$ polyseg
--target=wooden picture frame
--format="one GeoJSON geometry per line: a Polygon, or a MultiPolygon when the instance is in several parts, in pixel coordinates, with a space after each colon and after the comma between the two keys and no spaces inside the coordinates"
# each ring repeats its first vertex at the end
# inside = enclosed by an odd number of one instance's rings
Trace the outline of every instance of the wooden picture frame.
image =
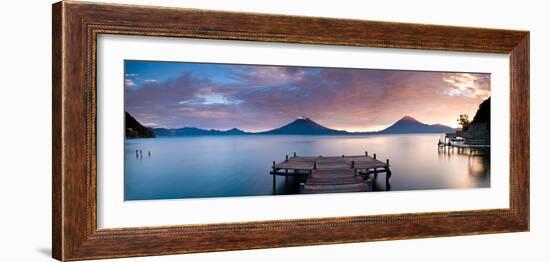
{"type": "Polygon", "coordinates": [[[74,260],[108,258],[278,247],[464,235],[529,231],[529,31],[521,31],[335,19],[211,11],[187,9],[90,3],[66,1],[53,4],[53,78],[52,82],[53,118],[53,168],[53,226],[52,241],[54,258],[65,261],[74,260]],[[419,213],[329,218],[303,219],[255,222],[112,229],[97,229],[96,138],[96,42],[98,34],[111,34],[219,39],[372,47],[475,52],[509,54],[510,60],[510,208],[468,211],[419,213]]]}

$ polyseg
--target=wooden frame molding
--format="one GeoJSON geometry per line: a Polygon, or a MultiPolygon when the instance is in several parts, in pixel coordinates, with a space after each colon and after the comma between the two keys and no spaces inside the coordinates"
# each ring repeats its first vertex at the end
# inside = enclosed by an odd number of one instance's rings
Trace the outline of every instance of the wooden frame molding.
{"type": "Polygon", "coordinates": [[[246,249],[432,237],[525,231],[529,231],[529,32],[491,29],[335,19],[211,11],[187,9],[74,2],[70,1],[53,4],[53,79],[52,84],[53,166],[53,257],[62,261],[246,249]],[[111,229],[98,229],[96,224],[96,42],[98,34],[140,35],[316,44],[453,51],[462,51],[510,54],[510,207],[506,209],[346,217],[177,226],[111,229]]]}

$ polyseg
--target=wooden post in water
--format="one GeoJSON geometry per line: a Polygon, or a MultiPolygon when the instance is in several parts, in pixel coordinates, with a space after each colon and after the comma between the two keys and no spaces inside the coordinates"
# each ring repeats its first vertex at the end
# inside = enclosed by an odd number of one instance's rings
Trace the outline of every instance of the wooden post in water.
{"type": "Polygon", "coordinates": [[[366,183],[367,185],[367,190],[368,192],[372,192],[373,190],[373,180],[371,179],[369,178],[371,177],[367,177],[366,183]]]}
{"type": "Polygon", "coordinates": [[[275,168],[276,163],[274,160],[272,163],[272,169],[273,173],[272,171],[273,177],[273,195],[277,194],[276,193],[276,166],[275,168]]]}
{"type": "Polygon", "coordinates": [[[285,169],[285,186],[286,188],[286,184],[288,183],[288,169],[285,169]]]}
{"type": "Polygon", "coordinates": [[[388,158],[386,161],[386,169],[385,167],[386,173],[386,186],[388,189],[389,181],[389,180],[392,174],[389,167],[390,167],[390,163],[388,158]]]}
{"type": "Polygon", "coordinates": [[[388,189],[389,179],[391,176],[390,165],[389,159],[386,159],[386,165],[385,169],[386,173],[386,186],[388,189]]]}

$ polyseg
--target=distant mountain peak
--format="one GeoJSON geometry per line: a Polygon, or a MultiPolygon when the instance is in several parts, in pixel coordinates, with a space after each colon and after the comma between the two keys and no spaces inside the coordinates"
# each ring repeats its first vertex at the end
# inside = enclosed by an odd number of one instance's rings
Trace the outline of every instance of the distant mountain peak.
{"type": "Polygon", "coordinates": [[[404,117],[399,120],[402,121],[414,121],[419,122],[418,120],[411,116],[407,115],[404,116],[404,117]]]}
{"type": "Polygon", "coordinates": [[[264,134],[283,134],[306,135],[319,135],[340,134],[344,134],[347,132],[331,129],[321,125],[314,121],[306,117],[302,116],[289,123],[281,127],[267,131],[261,133],[264,134]]]}
{"type": "Polygon", "coordinates": [[[410,116],[406,115],[392,125],[385,129],[379,132],[384,133],[402,134],[409,133],[442,133],[451,132],[454,130],[450,127],[438,124],[432,125],[426,124],[421,122],[410,116]]]}

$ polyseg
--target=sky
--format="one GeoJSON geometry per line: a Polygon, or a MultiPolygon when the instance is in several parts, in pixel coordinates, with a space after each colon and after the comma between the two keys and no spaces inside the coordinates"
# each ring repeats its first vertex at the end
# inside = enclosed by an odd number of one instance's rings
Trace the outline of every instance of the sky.
{"type": "Polygon", "coordinates": [[[171,128],[192,127],[223,130],[237,128],[247,131],[262,131],[280,127],[300,117],[307,117],[329,128],[350,131],[376,131],[386,128],[407,114],[426,124],[442,124],[457,128],[457,118],[459,114],[468,114],[472,120],[480,103],[490,96],[490,74],[477,73],[413,71],[393,70],[280,66],[143,61],[142,61],[126,60],[124,76],[125,109],[145,126],[171,128]]]}

